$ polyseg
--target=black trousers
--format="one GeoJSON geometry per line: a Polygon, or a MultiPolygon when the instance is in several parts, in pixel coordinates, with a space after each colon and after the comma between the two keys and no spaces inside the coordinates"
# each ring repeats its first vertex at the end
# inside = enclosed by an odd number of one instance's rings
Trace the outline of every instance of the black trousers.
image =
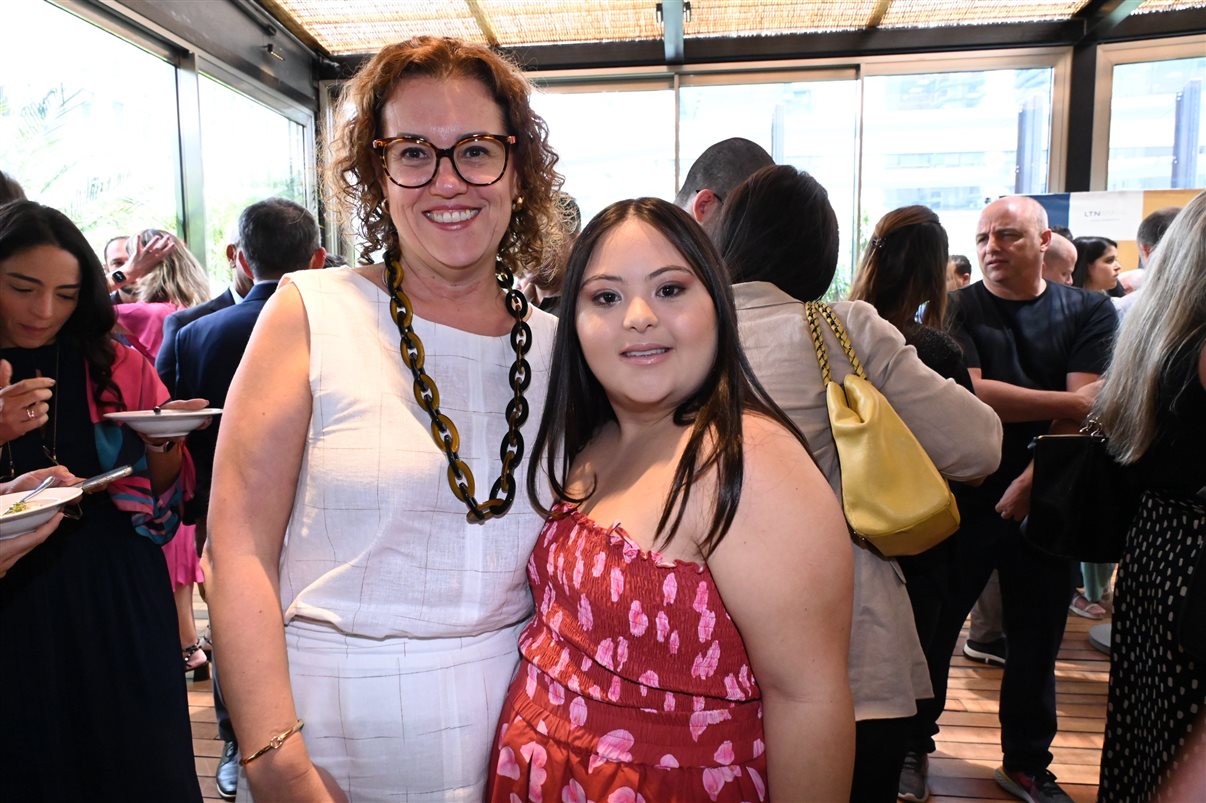
{"type": "Polygon", "coordinates": [[[224,742],[237,742],[228,710],[225,704],[219,681],[217,662],[211,659],[211,677],[214,707],[216,716],[218,735],[224,742]]]}
{"type": "Polygon", "coordinates": [[[910,722],[908,718],[863,720],[856,723],[856,747],[853,780],[850,798],[851,803],[894,803],[897,798],[898,785],[906,748],[906,739],[910,722]]]}
{"type": "Polygon", "coordinates": [[[1001,588],[1004,627],[1009,639],[1009,654],[1002,680],[999,708],[1005,768],[1035,770],[1047,767],[1052,759],[1049,748],[1057,730],[1054,669],[1074,588],[1072,563],[1036,551],[1023,540],[1017,523],[1002,519],[992,508],[994,494],[988,492],[962,508],[963,528],[952,540],[945,571],[909,580],[909,589],[935,693],[934,699],[918,701],[918,713],[909,721],[908,749],[927,753],[935,750],[933,738],[939,731],[937,721],[945,707],[950,659],[963,624],[994,568],[998,571],[1001,588]]]}

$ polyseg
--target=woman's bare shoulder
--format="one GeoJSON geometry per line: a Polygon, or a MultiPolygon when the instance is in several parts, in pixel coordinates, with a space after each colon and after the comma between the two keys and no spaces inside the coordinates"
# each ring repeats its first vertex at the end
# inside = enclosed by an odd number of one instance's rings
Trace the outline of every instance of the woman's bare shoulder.
{"type": "Polygon", "coordinates": [[[745,460],[757,462],[762,458],[764,452],[768,452],[767,456],[775,460],[792,459],[810,460],[806,448],[796,434],[781,422],[765,414],[752,411],[745,411],[742,421],[743,447],[745,460]]]}

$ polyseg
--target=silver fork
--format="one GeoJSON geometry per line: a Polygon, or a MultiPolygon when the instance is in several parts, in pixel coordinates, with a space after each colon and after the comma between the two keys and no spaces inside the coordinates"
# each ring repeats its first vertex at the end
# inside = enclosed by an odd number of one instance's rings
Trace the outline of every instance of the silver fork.
{"type": "Polygon", "coordinates": [[[37,486],[11,506],[1,515],[7,515],[15,511],[14,509],[25,503],[52,485],[58,478],[52,475],[47,477],[37,486]]]}

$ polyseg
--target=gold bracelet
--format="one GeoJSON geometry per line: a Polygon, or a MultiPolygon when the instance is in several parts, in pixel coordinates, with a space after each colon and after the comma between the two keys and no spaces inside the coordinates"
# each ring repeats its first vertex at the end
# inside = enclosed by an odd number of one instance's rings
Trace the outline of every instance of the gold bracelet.
{"type": "Polygon", "coordinates": [[[299,718],[291,728],[271,738],[266,745],[254,753],[240,760],[240,765],[245,766],[255,760],[272,750],[279,749],[288,738],[302,730],[304,726],[304,721],[299,718]]]}

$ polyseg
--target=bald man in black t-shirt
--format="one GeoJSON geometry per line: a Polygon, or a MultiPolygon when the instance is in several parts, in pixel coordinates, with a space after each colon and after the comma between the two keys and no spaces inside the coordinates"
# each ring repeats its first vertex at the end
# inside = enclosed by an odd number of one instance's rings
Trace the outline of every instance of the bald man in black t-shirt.
{"type": "MultiPolygon", "coordinates": [[[[1042,274],[1043,255],[1052,237],[1043,208],[1031,198],[1007,197],[985,207],[977,227],[977,249],[984,280],[955,293],[953,333],[961,343],[977,396],[996,410],[1004,425],[1001,467],[961,504],[964,536],[960,541],[960,591],[955,602],[942,618],[952,649],[962,624],[993,569],[998,569],[1009,652],[1001,687],[1000,714],[1004,763],[993,776],[1002,787],[1020,798],[1038,801],[1069,801],[1047,768],[1053,758],[1048,750],[1057,730],[1054,668],[1074,587],[1071,563],[1037,551],[1023,541],[1017,524],[1028,514],[1033,472],[1028,446],[1035,436],[1053,431],[1075,432],[1090,409],[1097,380],[1107,365],[1117,317],[1107,296],[1045,281],[1042,274]]],[[[945,688],[936,689],[933,703],[919,706],[910,738],[910,751],[932,752],[937,719],[945,702],[945,688]]]]}

